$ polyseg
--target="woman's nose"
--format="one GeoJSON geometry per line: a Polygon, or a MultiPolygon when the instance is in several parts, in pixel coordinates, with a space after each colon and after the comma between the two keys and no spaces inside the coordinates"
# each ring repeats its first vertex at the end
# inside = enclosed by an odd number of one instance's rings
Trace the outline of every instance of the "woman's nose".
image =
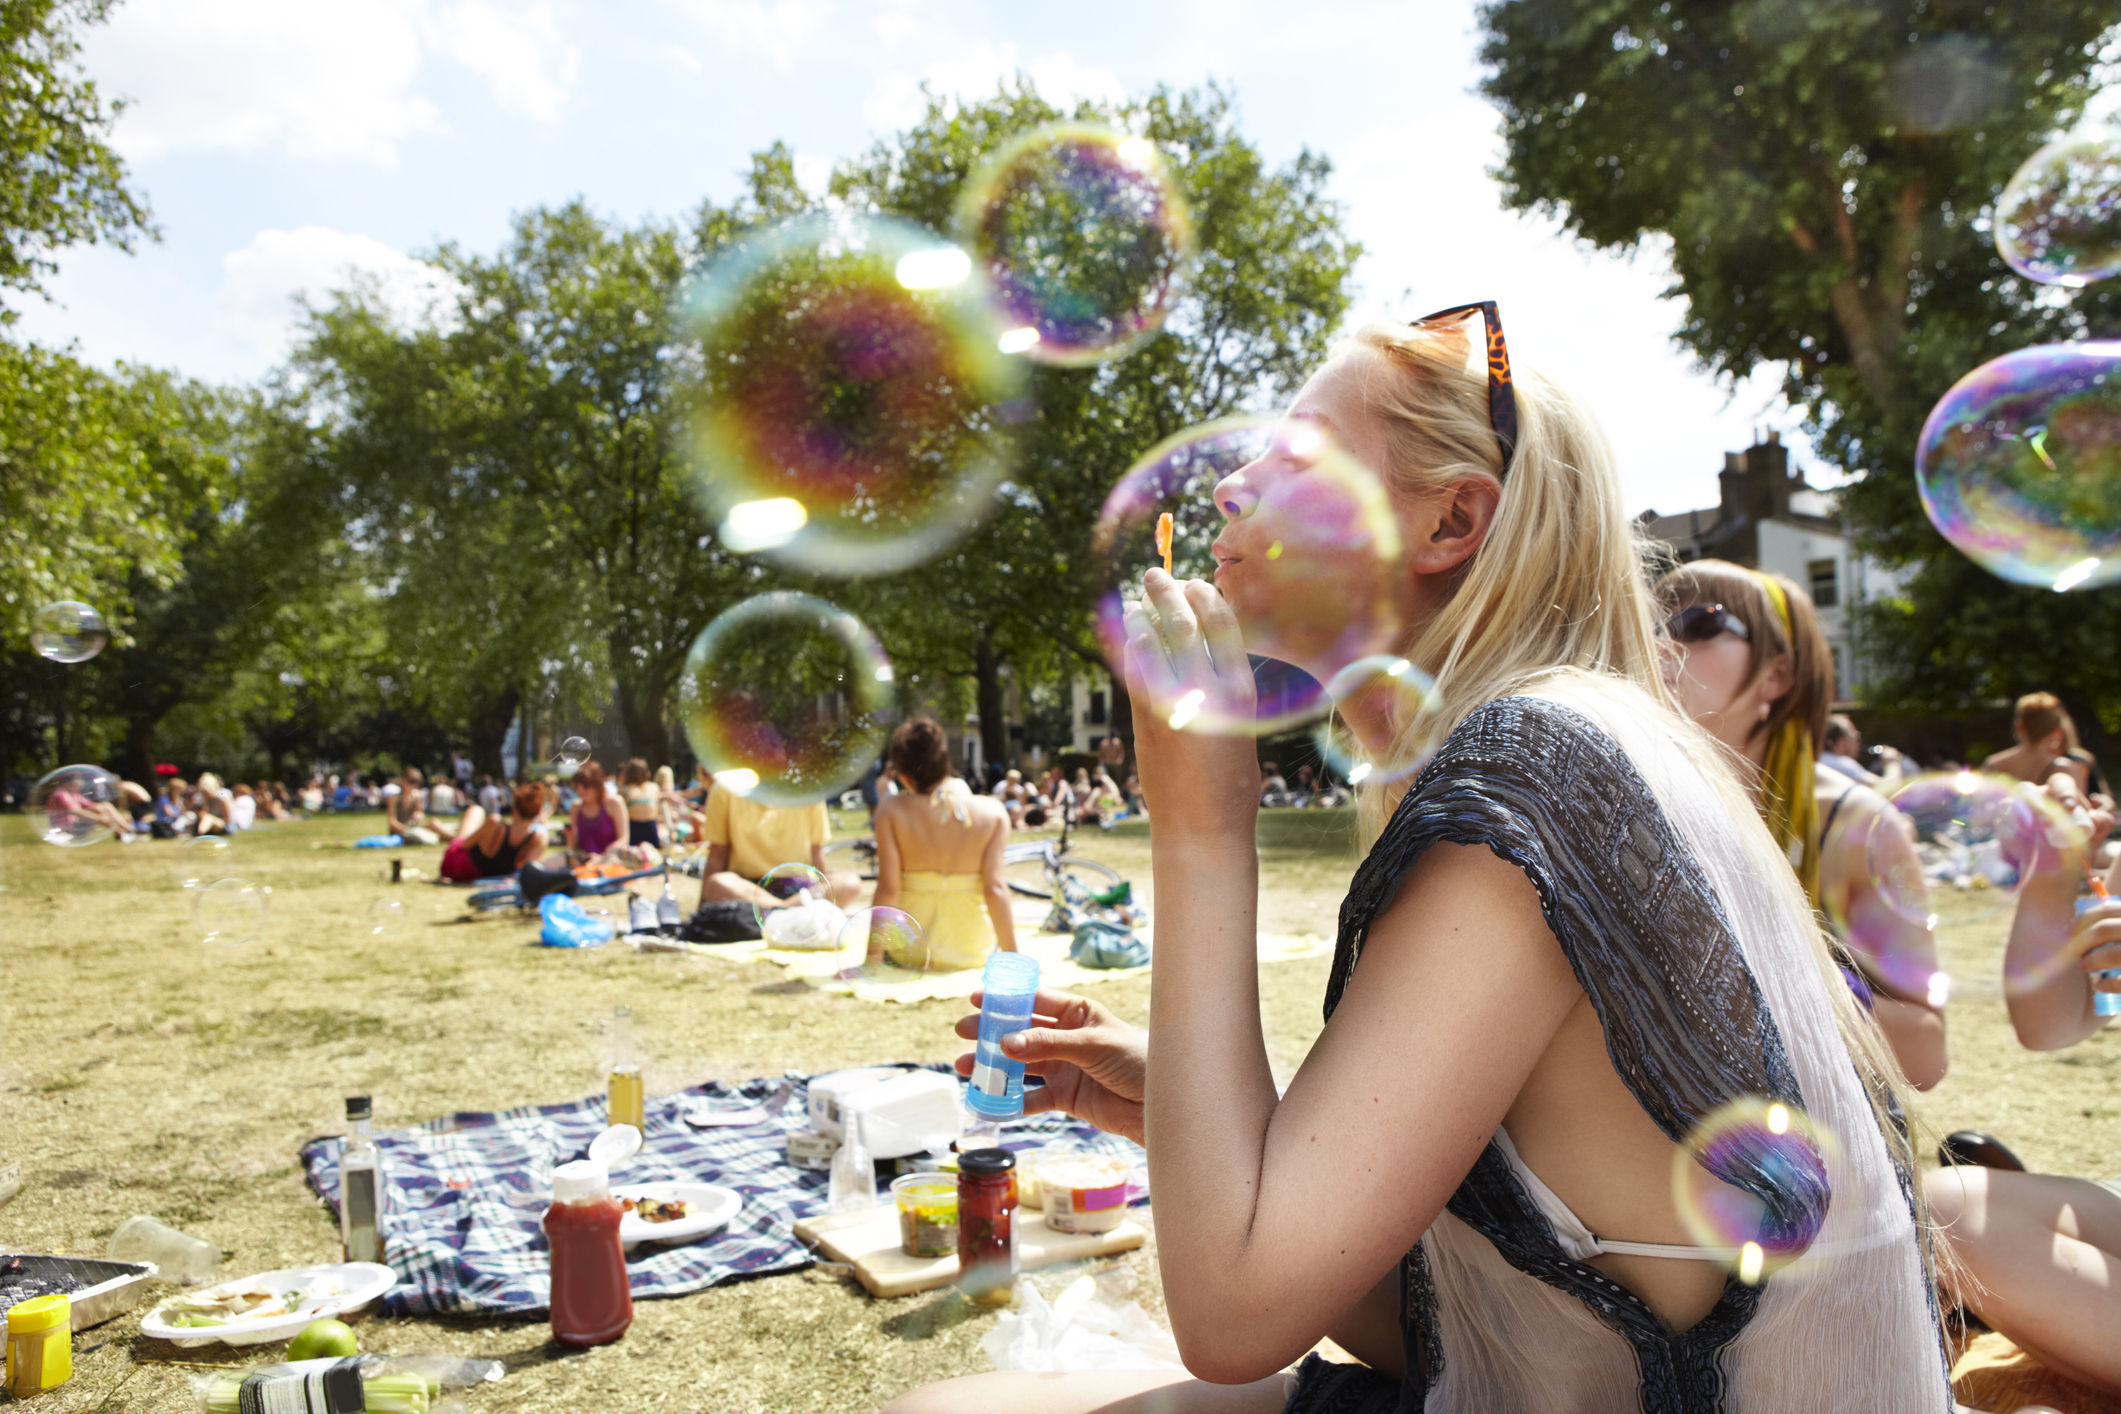
{"type": "Polygon", "coordinates": [[[1226,477],[1215,486],[1213,495],[1216,506],[1228,520],[1235,520],[1250,512],[1258,503],[1259,495],[1247,482],[1245,471],[1241,469],[1226,477]]]}

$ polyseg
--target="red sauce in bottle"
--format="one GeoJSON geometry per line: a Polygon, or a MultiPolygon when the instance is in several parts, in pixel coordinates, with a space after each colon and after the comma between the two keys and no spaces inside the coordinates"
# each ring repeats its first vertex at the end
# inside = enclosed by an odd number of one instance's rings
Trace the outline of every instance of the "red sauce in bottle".
{"type": "Polygon", "coordinates": [[[615,1342],[629,1328],[633,1313],[628,1275],[619,1230],[623,1212],[617,1200],[608,1194],[585,1201],[554,1203],[542,1222],[550,1246],[551,1324],[554,1339],[562,1345],[583,1347],[615,1342]]]}
{"type": "Polygon", "coordinates": [[[1013,1154],[997,1148],[966,1151],[959,1158],[958,1202],[960,1286],[974,1302],[984,1305],[1009,1305],[1019,1264],[1014,1229],[1018,1198],[1013,1154]]]}

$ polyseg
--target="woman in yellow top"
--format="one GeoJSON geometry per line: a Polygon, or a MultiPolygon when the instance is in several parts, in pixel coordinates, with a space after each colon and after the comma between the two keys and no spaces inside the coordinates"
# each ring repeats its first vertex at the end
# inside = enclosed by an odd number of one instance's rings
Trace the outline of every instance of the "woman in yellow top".
{"type": "MultiPolygon", "coordinates": [[[[993,949],[1016,950],[1009,892],[1003,872],[1003,852],[1010,825],[1005,807],[990,796],[974,795],[963,781],[951,775],[946,738],[935,720],[919,716],[898,727],[889,741],[887,773],[900,784],[901,794],[880,798],[875,815],[878,874],[873,905],[901,909],[922,927],[921,941],[891,949],[889,960],[899,966],[933,971],[979,968],[993,949]]],[[[886,958],[884,931],[872,929],[867,965],[873,969],[886,958]]]]}

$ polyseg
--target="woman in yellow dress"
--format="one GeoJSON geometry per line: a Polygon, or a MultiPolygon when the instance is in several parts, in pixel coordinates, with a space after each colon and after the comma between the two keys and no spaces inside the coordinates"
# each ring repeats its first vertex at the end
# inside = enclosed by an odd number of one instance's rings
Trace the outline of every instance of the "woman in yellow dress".
{"type": "Polygon", "coordinates": [[[890,739],[886,772],[898,783],[901,793],[880,798],[874,817],[878,873],[873,905],[901,909],[922,928],[918,941],[892,940],[884,928],[872,928],[867,965],[872,970],[885,959],[904,968],[941,971],[979,968],[994,948],[1016,951],[1010,896],[1003,872],[1003,853],[1010,826],[1006,808],[992,797],[973,794],[964,781],[951,774],[946,737],[935,720],[919,716],[900,725],[890,739]]]}

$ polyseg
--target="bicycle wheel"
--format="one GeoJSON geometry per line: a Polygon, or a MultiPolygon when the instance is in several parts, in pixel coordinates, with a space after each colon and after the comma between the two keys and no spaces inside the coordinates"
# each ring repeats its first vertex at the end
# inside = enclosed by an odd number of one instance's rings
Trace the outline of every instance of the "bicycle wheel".
{"type": "MultiPolygon", "coordinates": [[[[1010,862],[1005,865],[1004,874],[1012,893],[1043,901],[1052,898],[1052,891],[1046,877],[1044,860],[1039,856],[1010,862]]],[[[1108,866],[1073,855],[1061,855],[1056,862],[1060,871],[1093,893],[1103,893],[1125,881],[1123,875],[1108,866]]]]}
{"type": "Polygon", "coordinates": [[[860,837],[826,845],[823,850],[829,865],[845,868],[855,868],[863,880],[872,881],[877,878],[877,852],[874,837],[860,837]],[[854,856],[850,859],[833,860],[830,856],[851,851],[854,856]]]}

